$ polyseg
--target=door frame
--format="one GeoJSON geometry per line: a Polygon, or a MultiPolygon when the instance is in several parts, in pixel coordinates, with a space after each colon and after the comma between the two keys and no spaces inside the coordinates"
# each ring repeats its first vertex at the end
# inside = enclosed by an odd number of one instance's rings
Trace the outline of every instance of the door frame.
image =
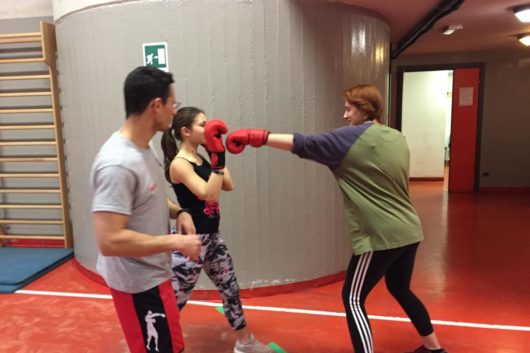
{"type": "Polygon", "coordinates": [[[407,72],[432,71],[451,70],[466,68],[479,68],[479,83],[477,119],[476,142],[475,151],[476,149],[475,159],[474,182],[473,189],[474,193],[479,191],[481,146],[482,128],[483,102],[484,94],[484,86],[485,64],[481,62],[475,63],[445,64],[421,65],[406,65],[397,67],[397,79],[396,102],[396,127],[400,132],[402,129],[402,115],[403,93],[404,73],[407,72]]]}

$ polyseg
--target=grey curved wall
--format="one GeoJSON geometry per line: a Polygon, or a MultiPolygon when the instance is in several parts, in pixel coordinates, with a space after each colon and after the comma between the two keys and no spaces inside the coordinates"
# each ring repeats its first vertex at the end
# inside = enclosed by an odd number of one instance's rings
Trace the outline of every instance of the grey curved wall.
{"type": "MultiPolygon", "coordinates": [[[[169,70],[174,73],[176,94],[184,104],[204,108],[208,116],[224,119],[231,129],[242,127],[262,127],[278,132],[323,132],[342,125],[342,90],[357,83],[374,82],[386,93],[389,61],[389,29],[386,23],[374,15],[357,8],[326,2],[282,0],[214,1],[195,0],[191,1],[134,1],[85,9],[60,18],[56,25],[68,172],[76,257],[83,266],[94,271],[97,253],[90,217],[89,170],[98,148],[123,121],[122,84],[125,76],[133,68],[142,64],[142,43],[164,41],[168,42],[169,70]]],[[[234,258],[240,284],[244,288],[281,284],[313,279],[343,271],[347,264],[351,251],[344,224],[341,199],[332,174],[324,167],[275,150],[249,148],[241,155],[229,155],[227,162],[232,172],[236,188],[221,198],[222,221],[221,230],[234,258]]],[[[203,279],[199,286],[210,288],[209,283],[203,279]]]]}

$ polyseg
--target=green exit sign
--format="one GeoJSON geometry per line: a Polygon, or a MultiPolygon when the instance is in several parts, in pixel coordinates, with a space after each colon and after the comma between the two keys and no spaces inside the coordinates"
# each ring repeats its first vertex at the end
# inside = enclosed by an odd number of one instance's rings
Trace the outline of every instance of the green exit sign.
{"type": "Polygon", "coordinates": [[[168,72],[168,61],[167,42],[159,42],[157,43],[143,43],[143,60],[144,66],[153,66],[162,70],[168,72]]]}

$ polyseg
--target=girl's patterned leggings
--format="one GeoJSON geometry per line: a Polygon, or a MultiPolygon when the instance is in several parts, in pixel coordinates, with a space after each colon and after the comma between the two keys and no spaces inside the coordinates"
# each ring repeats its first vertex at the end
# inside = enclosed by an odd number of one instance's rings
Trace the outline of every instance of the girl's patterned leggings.
{"type": "Polygon", "coordinates": [[[191,261],[181,253],[177,252],[172,252],[172,286],[176,296],[179,309],[183,308],[189,299],[194,288],[199,278],[200,273],[203,268],[210,279],[216,286],[220,292],[223,302],[224,313],[231,327],[235,330],[240,330],[246,326],[240,295],[239,287],[234,270],[232,259],[224,241],[219,233],[213,233],[211,234],[199,234],[202,244],[200,257],[197,262],[191,261]]]}

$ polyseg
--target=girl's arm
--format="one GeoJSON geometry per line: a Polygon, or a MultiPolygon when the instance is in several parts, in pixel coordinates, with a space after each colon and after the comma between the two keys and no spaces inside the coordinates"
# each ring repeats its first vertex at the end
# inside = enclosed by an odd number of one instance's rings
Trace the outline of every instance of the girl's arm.
{"type": "MultiPolygon", "coordinates": [[[[181,183],[185,185],[189,190],[199,198],[206,201],[218,201],[223,183],[224,177],[213,172],[206,183],[200,176],[196,174],[190,162],[182,158],[176,158],[171,162],[170,169],[170,174],[171,182],[176,184],[181,183]]],[[[225,168],[220,171],[224,171],[227,169],[225,168]]]]}
{"type": "Polygon", "coordinates": [[[234,189],[232,177],[227,167],[225,167],[224,170],[224,174],[222,186],[222,190],[225,191],[231,191],[234,189]]]}

